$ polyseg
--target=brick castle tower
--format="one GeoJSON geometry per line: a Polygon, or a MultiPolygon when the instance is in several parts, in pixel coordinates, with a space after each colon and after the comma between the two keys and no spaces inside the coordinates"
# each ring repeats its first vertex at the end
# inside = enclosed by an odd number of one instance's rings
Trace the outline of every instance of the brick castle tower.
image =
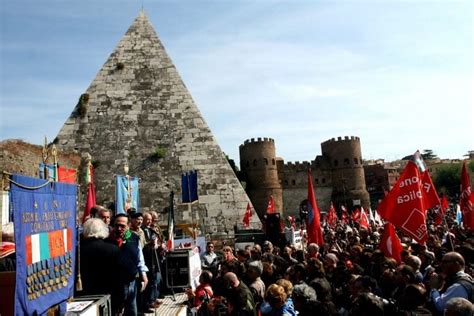
{"type": "Polygon", "coordinates": [[[272,195],[275,202],[275,210],[280,213],[283,209],[282,190],[278,175],[276,152],[274,140],[270,138],[247,139],[239,148],[241,170],[244,175],[244,181],[247,183],[246,190],[252,202],[254,207],[260,218],[266,213],[268,202],[272,195]]]}
{"type": "Polygon", "coordinates": [[[247,183],[246,190],[258,214],[261,218],[265,212],[269,196],[273,195],[277,206],[276,210],[285,217],[289,215],[297,216],[301,206],[305,204],[307,196],[307,170],[311,168],[313,183],[319,209],[324,213],[328,210],[332,201],[338,209],[343,205],[350,210],[362,206],[367,209],[370,205],[369,194],[366,188],[365,183],[360,141],[359,137],[347,136],[322,142],[321,147],[322,155],[315,157],[313,161],[293,162],[286,163],[280,158],[276,159],[275,144],[272,138],[262,138],[247,140],[240,147],[240,161],[243,179],[247,183]]]}

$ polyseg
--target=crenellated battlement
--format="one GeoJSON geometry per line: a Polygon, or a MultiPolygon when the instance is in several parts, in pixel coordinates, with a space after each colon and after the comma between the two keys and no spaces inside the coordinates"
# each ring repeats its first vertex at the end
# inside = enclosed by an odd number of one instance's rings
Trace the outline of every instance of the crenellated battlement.
{"type": "Polygon", "coordinates": [[[334,143],[340,142],[355,141],[360,142],[360,138],[356,136],[348,136],[340,137],[340,136],[336,138],[332,138],[320,144],[322,145],[334,143]]]}
{"type": "Polygon", "coordinates": [[[321,144],[321,155],[317,155],[314,160],[304,161],[286,161],[277,157],[274,139],[268,138],[253,138],[246,140],[240,147],[240,158],[241,170],[246,182],[249,195],[257,209],[264,215],[268,204],[268,199],[270,194],[282,201],[285,212],[293,212],[299,208],[306,195],[306,189],[308,182],[307,171],[311,169],[314,184],[318,189],[318,203],[321,201],[325,208],[329,208],[330,201],[334,201],[340,205],[353,205],[354,201],[360,200],[363,205],[369,205],[369,196],[365,186],[364,172],[363,168],[360,137],[355,136],[344,136],[330,139],[321,144]]]}
{"type": "Polygon", "coordinates": [[[306,170],[312,166],[312,162],[306,161],[301,161],[303,162],[298,161],[292,162],[290,161],[283,164],[283,169],[286,170],[298,171],[302,171],[306,170]]]}
{"type": "Polygon", "coordinates": [[[249,144],[256,144],[269,143],[274,144],[274,139],[266,137],[257,137],[259,138],[254,138],[248,139],[244,141],[244,144],[241,144],[240,147],[242,147],[249,144]]]}

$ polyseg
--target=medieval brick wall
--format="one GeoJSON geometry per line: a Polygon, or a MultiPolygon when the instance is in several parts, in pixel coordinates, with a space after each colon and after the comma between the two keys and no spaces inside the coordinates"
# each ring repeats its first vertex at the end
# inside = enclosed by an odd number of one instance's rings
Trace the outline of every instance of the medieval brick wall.
{"type": "MultiPolygon", "coordinates": [[[[0,142],[0,170],[10,173],[17,173],[32,177],[39,177],[39,164],[43,162],[43,158],[42,154],[43,150],[43,146],[30,144],[20,140],[11,139],[0,142]]],[[[80,154],[70,152],[65,152],[58,150],[57,159],[58,164],[66,167],[70,169],[75,169],[79,171],[81,162],[80,154]]],[[[47,161],[47,163],[54,163],[51,155],[47,161]]]]}
{"type": "Polygon", "coordinates": [[[269,138],[247,141],[240,147],[240,156],[242,172],[247,183],[247,191],[253,203],[264,205],[264,201],[268,201],[269,193],[261,189],[269,183],[276,187],[278,182],[282,191],[274,191],[275,194],[281,193],[281,197],[273,196],[282,200],[283,205],[282,210],[283,216],[297,216],[301,204],[307,199],[308,177],[307,172],[310,167],[318,206],[321,212],[326,212],[329,208],[332,201],[337,208],[343,204],[350,209],[362,206],[366,208],[370,205],[369,194],[366,189],[360,142],[359,137],[346,137],[326,141],[321,144],[322,155],[316,156],[314,160],[302,162],[290,162],[286,163],[280,158],[276,159],[277,171],[278,173],[276,179],[273,168],[258,168],[258,162],[263,161],[270,161],[271,157],[276,157],[274,140],[269,138]],[[254,199],[257,191],[261,195],[254,199]],[[253,168],[252,163],[256,164],[253,168]]]}

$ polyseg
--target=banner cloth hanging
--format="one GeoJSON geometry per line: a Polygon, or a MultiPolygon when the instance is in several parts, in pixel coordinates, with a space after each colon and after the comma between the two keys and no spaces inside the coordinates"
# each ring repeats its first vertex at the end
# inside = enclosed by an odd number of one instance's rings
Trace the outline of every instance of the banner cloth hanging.
{"type": "Polygon", "coordinates": [[[15,303],[15,315],[22,315],[43,314],[51,307],[58,304],[63,308],[67,299],[73,295],[75,259],[76,223],[76,208],[77,186],[71,184],[50,182],[43,180],[14,174],[11,180],[10,200],[13,213],[15,233],[16,253],[16,280],[15,303]]]}

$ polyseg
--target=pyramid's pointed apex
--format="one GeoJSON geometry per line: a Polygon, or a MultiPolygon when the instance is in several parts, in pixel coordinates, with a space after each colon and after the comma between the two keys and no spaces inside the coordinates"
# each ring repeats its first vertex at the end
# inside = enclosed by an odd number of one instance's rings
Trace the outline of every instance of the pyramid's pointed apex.
{"type": "Polygon", "coordinates": [[[137,17],[138,18],[147,19],[147,16],[144,10],[145,9],[141,9],[137,17]]]}
{"type": "Polygon", "coordinates": [[[138,21],[144,23],[142,22],[150,23],[149,18],[147,14],[144,9],[141,9],[138,14],[136,18],[135,19],[134,23],[136,23],[138,21]]]}

